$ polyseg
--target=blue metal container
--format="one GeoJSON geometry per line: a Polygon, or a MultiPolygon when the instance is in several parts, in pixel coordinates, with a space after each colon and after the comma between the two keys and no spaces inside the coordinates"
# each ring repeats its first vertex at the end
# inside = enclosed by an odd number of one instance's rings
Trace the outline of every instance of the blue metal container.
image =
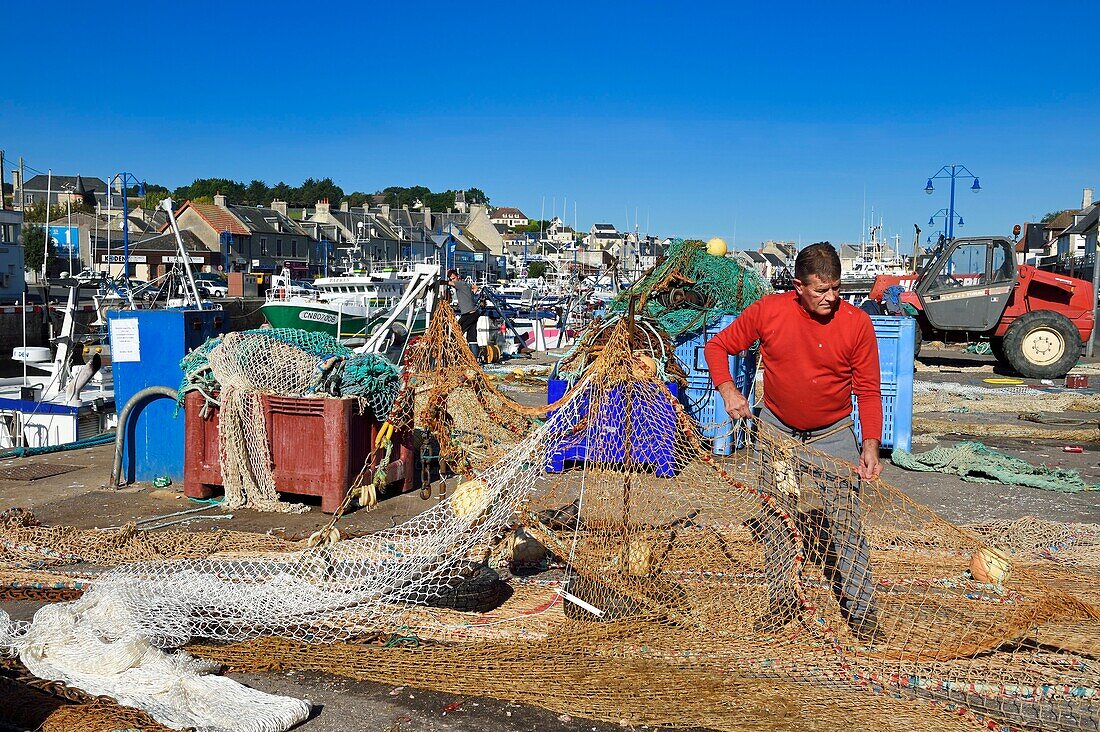
{"type": "MultiPolygon", "coordinates": [[[[734,322],[736,315],[724,315],[709,324],[700,332],[685,335],[677,344],[675,354],[687,372],[688,384],[681,400],[692,418],[699,424],[702,437],[710,441],[713,454],[730,455],[735,446],[733,425],[725,410],[724,401],[718,391],[714,388],[704,354],[705,344],[716,334],[734,322]]],[[[752,402],[757,359],[757,351],[749,350],[729,358],[730,371],[736,387],[752,402]]],[[[736,447],[743,447],[744,433],[737,433],[736,447]]]]}
{"type": "MultiPolygon", "coordinates": [[[[626,456],[627,413],[623,387],[612,388],[598,406],[595,414],[590,414],[590,397],[593,386],[589,390],[574,397],[577,401],[576,413],[581,420],[587,419],[599,426],[598,430],[580,429],[577,434],[565,437],[553,444],[547,457],[546,472],[561,473],[567,461],[583,462],[587,460],[623,464],[626,456]],[[590,435],[600,435],[598,440],[590,441],[590,435]]],[[[645,420],[634,417],[629,429],[632,464],[650,467],[658,477],[673,477],[678,470],[674,447],[679,435],[676,428],[677,416],[673,405],[661,400],[661,395],[643,387],[632,389],[630,407],[633,415],[645,415],[645,420]]],[[[548,405],[560,400],[571,386],[566,380],[551,379],[548,383],[548,405]]],[[[673,396],[677,396],[678,386],[673,383],[665,383],[673,396]]]]}
{"type": "MultiPolygon", "coordinates": [[[[185,355],[208,339],[224,332],[227,319],[223,310],[165,310],[108,311],[108,326],[112,352],[112,366],[116,405],[120,412],[132,396],[151,385],[178,388],[183,377],[180,362],[185,355]]],[[[184,416],[172,400],[161,398],[148,402],[131,413],[125,436],[124,476],[130,480],[147,481],[164,476],[182,482],[184,475],[184,416]]]]}
{"type": "MultiPolygon", "coordinates": [[[[907,316],[871,316],[875,331],[879,353],[883,418],[883,432],[880,442],[883,448],[910,451],[912,446],[913,400],[916,320],[907,316]]],[[[862,439],[857,406],[853,395],[853,418],[855,422],[857,438],[862,439]]]]}

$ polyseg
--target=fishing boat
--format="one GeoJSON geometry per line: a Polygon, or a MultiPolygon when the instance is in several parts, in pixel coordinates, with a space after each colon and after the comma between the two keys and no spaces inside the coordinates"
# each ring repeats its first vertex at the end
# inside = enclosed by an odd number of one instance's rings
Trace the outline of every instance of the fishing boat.
{"type": "Polygon", "coordinates": [[[874,285],[876,278],[881,275],[903,275],[911,272],[910,267],[897,251],[897,241],[892,249],[886,241],[881,239],[882,223],[872,224],[869,230],[869,239],[861,240],[858,254],[850,265],[843,271],[841,279],[843,297],[854,304],[858,304],[867,297],[874,285]]]}
{"type": "Polygon", "coordinates": [[[62,327],[54,341],[55,349],[43,346],[21,346],[13,349],[12,360],[22,365],[23,376],[0,378],[0,449],[55,447],[95,437],[114,428],[116,422],[114,388],[112,376],[110,348],[92,333],[77,337],[75,314],[78,300],[77,287],[72,287],[70,292],[62,327]]]}
{"type": "MultiPolygon", "coordinates": [[[[411,285],[431,276],[438,278],[438,268],[433,262],[403,267],[393,266],[369,273],[352,273],[316,279],[309,287],[291,280],[288,272],[273,276],[272,283],[261,311],[268,323],[274,327],[299,329],[324,333],[345,341],[357,341],[367,339],[402,300],[411,285]]],[[[422,331],[426,326],[423,314],[425,309],[420,307],[420,316],[411,322],[412,332],[422,331]]]]}
{"type": "Polygon", "coordinates": [[[274,276],[266,300],[261,310],[268,323],[275,327],[295,328],[325,333],[341,339],[362,338],[368,334],[373,324],[390,311],[402,295],[408,280],[399,276],[398,271],[391,270],[378,273],[356,274],[319,278],[309,288],[296,284],[286,273],[274,276]]]}

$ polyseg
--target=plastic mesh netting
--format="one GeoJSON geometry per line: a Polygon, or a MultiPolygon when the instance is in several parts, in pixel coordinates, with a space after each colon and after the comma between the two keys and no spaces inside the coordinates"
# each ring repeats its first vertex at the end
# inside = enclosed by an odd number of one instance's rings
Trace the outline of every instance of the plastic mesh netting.
{"type": "Polygon", "coordinates": [[[630,288],[624,291],[611,303],[610,310],[625,313],[632,298],[639,303],[639,311],[656,319],[665,332],[672,336],[699,329],[719,316],[739,314],[745,307],[771,291],[770,285],[754,270],[732,258],[709,255],[703,242],[675,239],[670,246],[665,260],[646,273],[630,288]]]}
{"type": "Polygon", "coordinates": [[[180,399],[190,390],[198,390],[220,405],[219,454],[227,508],[246,506],[269,511],[306,510],[302,507],[279,501],[271,465],[261,394],[355,398],[381,422],[389,413],[401,384],[397,369],[377,354],[355,354],[327,334],[292,329],[260,329],[233,333],[211,340],[184,358],[180,365],[185,375],[179,391],[180,399]]]}
{"type": "MultiPolygon", "coordinates": [[[[405,524],[360,538],[288,552],[257,551],[121,565],[99,579],[81,599],[26,626],[9,625],[6,644],[27,653],[41,633],[59,627],[85,629],[101,655],[142,641],[242,667],[320,669],[362,678],[513,699],[580,716],[626,723],[718,729],[980,729],[990,724],[1035,729],[1096,730],[1100,716],[1100,613],[1090,589],[1100,577],[1087,561],[1053,564],[1034,554],[1036,539],[994,550],[1010,529],[993,527],[981,533],[952,525],[882,481],[860,481],[853,466],[754,424],[751,443],[729,458],[717,459],[654,371],[633,352],[632,322],[623,318],[565,397],[548,410],[522,407],[497,392],[475,364],[448,308],[442,304],[432,327],[413,349],[391,417],[398,429],[420,428],[439,436],[441,461],[463,481],[457,490],[405,524]],[[528,571],[514,577],[510,593],[491,593],[484,562],[517,566],[525,553],[528,571]],[[464,593],[471,602],[493,595],[490,606],[439,605],[464,593]]],[[[87,684],[87,675],[38,661],[31,670],[87,684]]],[[[159,720],[182,718],[163,696],[143,704],[159,720]]]]}

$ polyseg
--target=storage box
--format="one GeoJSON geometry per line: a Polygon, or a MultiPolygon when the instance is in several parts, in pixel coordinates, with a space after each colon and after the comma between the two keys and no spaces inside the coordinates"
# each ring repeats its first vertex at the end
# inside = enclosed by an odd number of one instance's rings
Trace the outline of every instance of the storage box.
{"type": "MultiPolygon", "coordinates": [[[[589,442],[589,429],[581,427],[575,435],[561,436],[552,444],[547,458],[546,473],[561,473],[567,461],[583,462],[590,459],[621,464],[626,461],[627,405],[624,386],[610,389],[606,399],[592,415],[589,406],[591,389],[576,396],[576,412],[579,420],[589,419],[588,425],[599,425],[600,442],[596,443],[589,442]]],[[[630,464],[650,466],[658,477],[673,477],[678,470],[674,448],[678,434],[675,407],[665,402],[651,390],[642,386],[631,388],[629,426],[630,464]]],[[[562,399],[569,387],[568,382],[552,378],[548,384],[548,405],[562,399]]],[[[666,384],[673,396],[677,396],[678,388],[677,384],[666,384]]],[[[552,419],[555,410],[548,415],[548,420],[552,419]]]]}
{"type": "MultiPolygon", "coordinates": [[[[112,369],[116,405],[119,412],[134,395],[151,385],[178,389],[183,377],[180,361],[185,355],[211,338],[224,332],[227,319],[222,309],[165,309],[161,310],[109,310],[107,314],[113,364],[112,369]]],[[[166,476],[175,481],[183,480],[185,466],[183,417],[179,415],[172,399],[161,399],[146,402],[131,413],[125,433],[124,475],[128,481],[147,481],[166,476]]]]}
{"type": "MultiPolygon", "coordinates": [[[[724,315],[709,324],[700,332],[681,337],[675,352],[678,359],[684,367],[688,377],[688,385],[681,400],[691,417],[699,424],[702,437],[710,442],[713,453],[719,455],[729,455],[735,447],[743,447],[744,435],[740,433],[734,441],[732,420],[726,414],[724,401],[713,385],[705,358],[704,351],[706,343],[719,332],[734,322],[736,315],[724,315]]],[[[730,371],[736,387],[752,402],[754,379],[758,356],[754,349],[729,357],[730,371]]]]}
{"type": "MultiPolygon", "coordinates": [[[[367,412],[360,415],[357,399],[302,398],[261,395],[263,415],[268,436],[269,451],[276,489],[281,493],[320,496],[322,512],[334,513],[344,501],[348,490],[371,454],[380,424],[367,412]]],[[[184,493],[191,498],[209,498],[222,487],[223,480],[220,468],[218,441],[219,411],[212,407],[205,418],[200,414],[206,399],[198,392],[189,392],[185,400],[187,459],[184,481],[184,493]]],[[[399,436],[394,441],[394,454],[387,468],[387,484],[400,483],[403,492],[415,489],[414,454],[410,438],[399,436]]]]}
{"type": "Polygon", "coordinates": [[[231,272],[227,274],[227,293],[229,297],[258,297],[258,278],[254,275],[237,272],[231,272]]]}
{"type": "MultiPolygon", "coordinates": [[[[888,449],[911,450],[912,443],[914,363],[914,349],[917,324],[911,316],[871,316],[875,331],[879,354],[883,419],[883,433],[881,437],[881,447],[888,449]]],[[[853,416],[857,438],[862,441],[862,437],[857,404],[853,394],[853,416]]]]}

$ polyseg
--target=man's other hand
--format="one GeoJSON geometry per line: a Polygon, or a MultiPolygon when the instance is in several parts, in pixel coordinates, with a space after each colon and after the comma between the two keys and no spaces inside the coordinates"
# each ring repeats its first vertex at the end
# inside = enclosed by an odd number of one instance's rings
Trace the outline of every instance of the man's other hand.
{"type": "Polygon", "coordinates": [[[724,383],[717,388],[724,401],[726,411],[729,416],[734,419],[747,419],[752,417],[751,406],[746,398],[736,387],[732,381],[724,383]]]}
{"type": "Polygon", "coordinates": [[[857,472],[864,480],[870,480],[879,477],[882,471],[882,466],[879,456],[880,444],[878,440],[868,439],[863,441],[859,463],[857,467],[857,472]]]}

